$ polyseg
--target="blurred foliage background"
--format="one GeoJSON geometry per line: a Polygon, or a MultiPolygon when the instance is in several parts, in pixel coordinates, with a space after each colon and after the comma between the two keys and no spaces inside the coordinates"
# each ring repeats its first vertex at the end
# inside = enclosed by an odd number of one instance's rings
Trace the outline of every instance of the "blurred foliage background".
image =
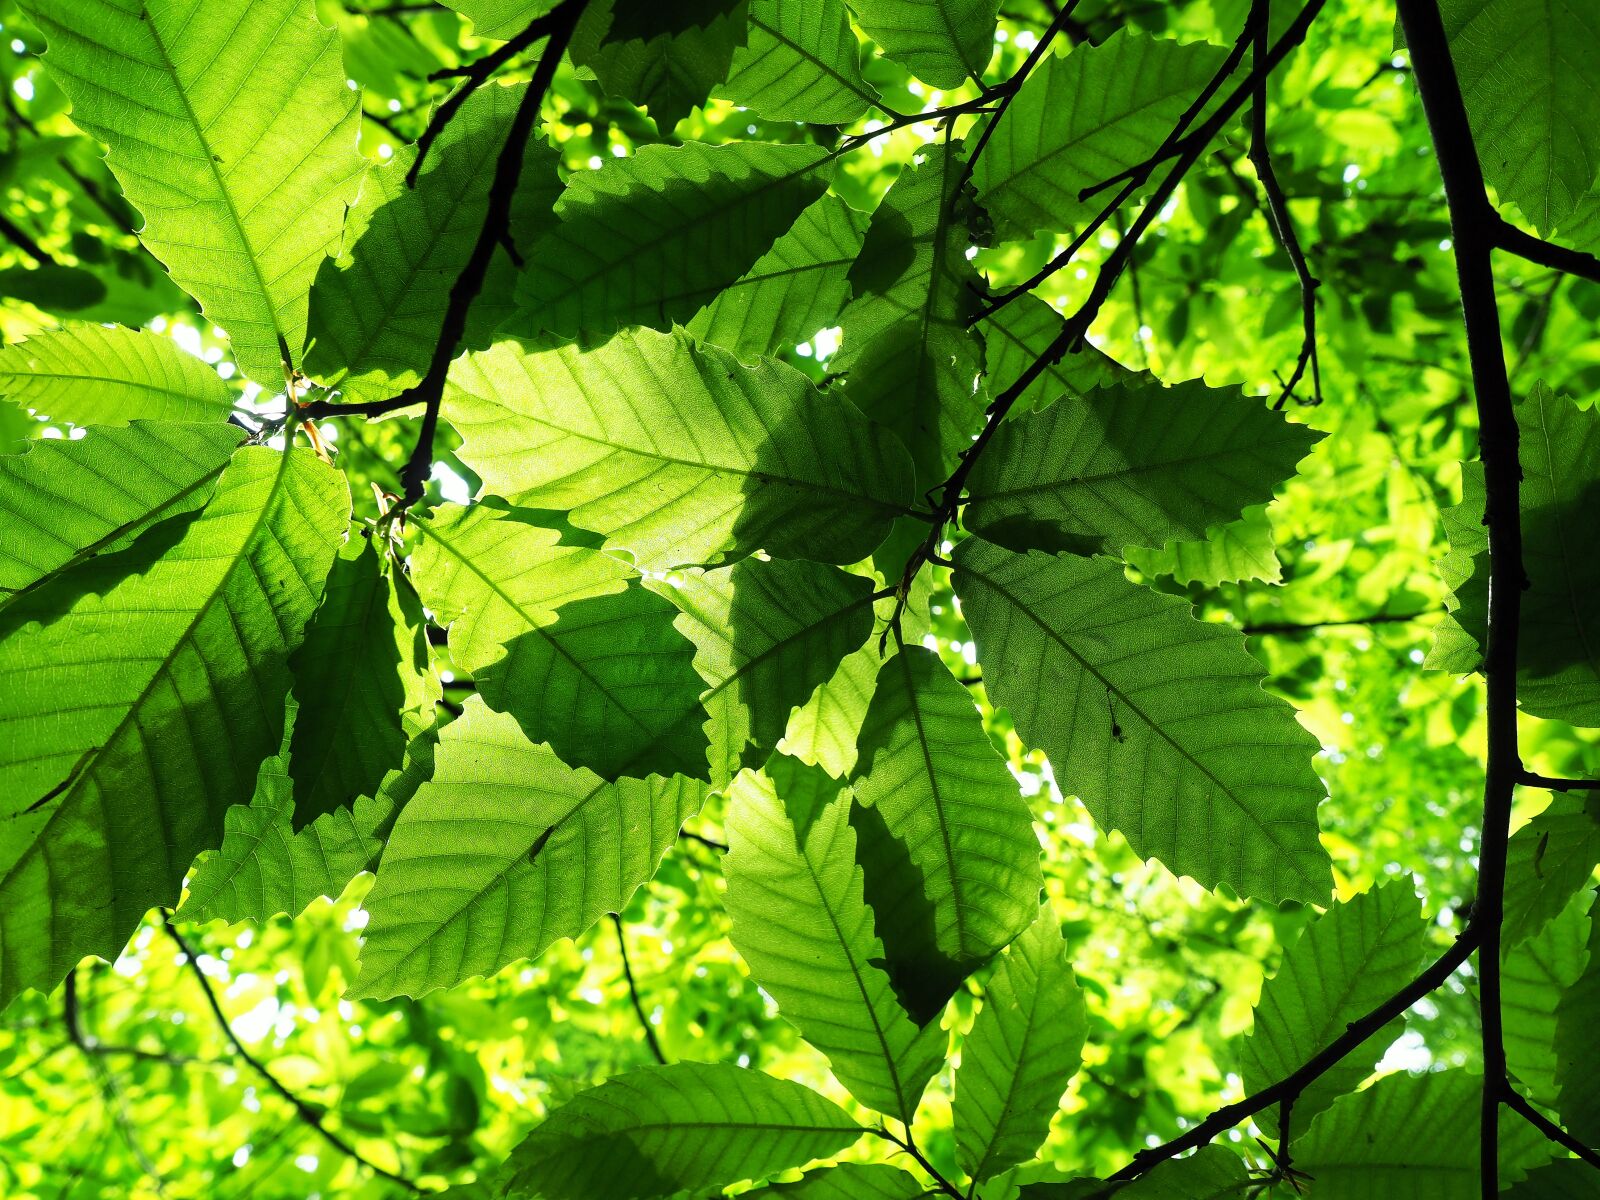
{"type": "MultiPolygon", "coordinates": [[[[420,1000],[348,1003],[368,877],[288,923],[192,929],[206,988],[154,913],[116,963],[81,966],[65,994],[26,996],[0,1017],[0,1194],[10,1197],[360,1198],[403,1194],[405,1187],[366,1170],[317,1132],[319,1122],[380,1166],[430,1189],[469,1183],[500,1160],[552,1102],[654,1056],[644,1022],[666,1059],[749,1064],[849,1100],[746,976],[726,938],[715,802],[623,915],[532,964],[420,1000]],[[305,1106],[297,1111],[226,1038],[205,990],[209,987],[244,1048],[305,1106]]],[[[1273,506],[1237,526],[1231,547],[1252,565],[1248,582],[1214,585],[1204,563],[1151,553],[1138,565],[1213,621],[1236,623],[1325,750],[1318,764],[1331,792],[1320,816],[1343,898],[1394,875],[1414,878],[1444,945],[1469,902],[1483,753],[1480,686],[1421,669],[1441,603],[1439,511],[1458,497],[1458,467],[1475,445],[1443,198],[1388,3],[1351,0],[1326,11],[1304,47],[1274,79],[1276,164],[1318,278],[1322,404],[1300,415],[1328,435],[1273,506]]],[[[1050,893],[1090,1003],[1087,1061],[1057,1118],[1047,1156],[1060,1170],[1105,1173],[1242,1091],[1226,1041],[1246,1028],[1262,978],[1309,912],[1239,904],[1142,862],[1057,790],[1041,757],[1023,754],[1004,713],[991,709],[942,585],[930,639],[972,688],[1034,806],[1050,893]]],[[[230,379],[223,343],[136,240],[134,214],[37,59],[42,41],[14,4],[0,3],[0,329],[8,343],[66,317],[163,329],[230,379]]],[[[1148,237],[1092,334],[1103,350],[1172,381],[1194,378],[1273,393],[1300,351],[1299,290],[1263,213],[1242,127],[1217,143],[1148,237]]],[[[348,5],[320,0],[321,19],[342,31],[347,73],[364,109],[363,151],[380,161],[417,135],[446,86],[426,79],[491,47],[454,11],[423,3],[348,5]]],[[[1508,262],[1500,285],[1515,389],[1541,378],[1580,398],[1600,389],[1600,288],[1508,262]]],[[[771,124],[717,100],[668,130],[564,66],[554,88],[552,132],[572,173],[661,140],[836,141],[838,128],[771,124]]],[[[1083,0],[1065,41],[1100,41],[1121,27],[1231,44],[1248,0],[1083,0]]],[[[1458,982],[1417,1007],[1387,1066],[1469,1062],[1476,1053],[1476,1012],[1458,982]]],[[[919,146],[946,131],[916,123],[850,153],[833,190],[868,210],[919,146]]],[[[1594,736],[1545,720],[1524,729],[1527,766],[1557,776],[1600,772],[1594,736]]],[[[328,428],[348,466],[383,480],[408,449],[403,422],[328,428]]],[[[1053,13],[1041,0],[1006,0],[988,78],[1008,78],[1053,13]]],[[[931,91],[880,56],[866,56],[871,82],[895,111],[920,113],[978,93],[931,91]]],[[[1046,239],[977,256],[997,288],[1023,280],[1060,248],[1046,239]]],[[[70,436],[0,402],[0,441],[70,436]]],[[[1050,279],[1043,297],[1069,310],[1094,272],[1092,261],[1050,279]]],[[[821,379],[837,332],[822,329],[786,357],[821,379]]],[[[922,1146],[937,1164],[954,1158],[936,1095],[922,1146]]],[[[432,486],[463,499],[477,483],[447,452],[432,486]]],[[[240,400],[272,412],[283,402],[246,384],[240,400]]]]}

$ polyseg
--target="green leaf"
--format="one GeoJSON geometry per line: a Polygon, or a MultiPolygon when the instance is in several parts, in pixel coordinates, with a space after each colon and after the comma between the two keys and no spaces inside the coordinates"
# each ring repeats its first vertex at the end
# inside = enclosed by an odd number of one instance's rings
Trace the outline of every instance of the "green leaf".
{"type": "Polygon", "coordinates": [[[708,7],[706,22],[666,20],[664,27],[659,14],[650,15],[651,8],[694,12],[707,6],[687,6],[680,0],[669,6],[635,0],[592,0],[574,32],[569,51],[573,62],[590,70],[608,95],[621,97],[647,109],[660,131],[667,135],[692,108],[702,106],[714,88],[728,76],[735,51],[747,41],[745,2],[727,3],[717,0],[708,7]]]}
{"type": "Polygon", "coordinates": [[[1594,1034],[1600,1019],[1600,918],[1600,912],[1591,900],[1587,959],[1582,973],[1557,1002],[1554,1042],[1555,1058],[1554,1073],[1561,1119],[1566,1128],[1587,1145],[1600,1145],[1600,1078],[1594,1070],[1594,1034]]]}
{"type": "Polygon", "coordinates": [[[1002,124],[976,165],[974,176],[980,200],[1006,238],[1024,238],[1037,230],[1068,231],[1098,211],[1115,192],[1080,200],[1079,193],[1150,157],[1222,63],[1226,53],[1215,45],[1154,38],[1134,30],[1120,29],[1099,45],[1081,44],[1065,57],[1048,55],[1029,76],[1001,118],[1002,124]]]}
{"type": "Polygon", "coordinates": [[[555,7],[556,0],[449,0],[448,6],[472,22],[474,34],[480,37],[504,41],[513,37],[524,29],[535,19],[555,7]]]}
{"type": "Polygon", "coordinates": [[[437,687],[432,685],[422,614],[404,579],[391,580],[385,573],[372,536],[353,538],[337,557],[323,593],[322,601],[290,663],[298,715],[293,731],[289,769],[295,796],[293,827],[296,831],[316,819],[375,791],[387,773],[401,764],[409,731],[432,723],[437,687]]]}
{"type": "Polygon", "coordinates": [[[0,349],[0,394],[57,421],[78,424],[123,425],[136,419],[170,422],[224,420],[231,408],[233,395],[212,367],[181,349],[172,339],[144,331],[72,322],[64,328],[34,333],[22,342],[0,349]]]}
{"type": "MultiPolygon", "coordinates": [[[[1591,517],[1600,481],[1600,411],[1579,406],[1539,382],[1515,411],[1521,431],[1523,563],[1529,586],[1523,597],[1517,698],[1524,712],[1585,727],[1600,727],[1600,540],[1591,517]]],[[[1482,525],[1482,468],[1470,463],[1463,468],[1463,504],[1445,514],[1452,553],[1441,565],[1456,610],[1444,622],[1427,666],[1463,672],[1480,667],[1487,607],[1487,541],[1482,525]]]]}
{"type": "Polygon", "coordinates": [[[841,317],[845,342],[830,368],[848,372],[846,396],[866,414],[895,431],[917,465],[919,494],[945,478],[981,424],[983,401],[977,386],[983,367],[984,340],[968,326],[980,307],[982,280],[966,253],[973,240],[969,227],[978,218],[968,189],[955,193],[963,178],[960,144],[927,148],[919,161],[904,168],[873,215],[861,254],[849,275],[855,298],[841,317]]]}
{"type": "Polygon", "coordinates": [[[1113,1193],[1120,1200],[1216,1200],[1248,1196],[1249,1175],[1244,1162],[1237,1154],[1222,1146],[1205,1146],[1189,1157],[1163,1163],[1113,1193]]]}
{"type": "Polygon", "coordinates": [[[1321,435],[1302,425],[1291,424],[1260,401],[1195,381],[1170,387],[1113,384],[1003,423],[969,478],[969,500],[963,520],[967,528],[1011,549],[1080,550],[1086,546],[1115,553],[1127,546],[1160,547],[1169,541],[1204,539],[1208,527],[1238,518],[1246,506],[1268,502],[1321,435]]]}
{"type": "Polygon", "coordinates": [[[1181,585],[1197,584],[1210,590],[1225,582],[1281,582],[1282,574],[1265,505],[1255,505],[1244,509],[1241,519],[1207,529],[1205,541],[1196,542],[1174,541],[1159,549],[1127,547],[1123,551],[1128,562],[1146,576],[1168,575],[1181,585]]]}
{"type": "Polygon", "coordinates": [[[813,1171],[797,1181],[772,1185],[751,1194],[758,1197],[783,1198],[787,1200],[920,1200],[929,1192],[916,1177],[898,1168],[885,1165],[844,1163],[813,1171]]]}
{"type": "Polygon", "coordinates": [[[1529,0],[1443,0],[1440,9],[1485,176],[1502,198],[1514,202],[1541,231],[1548,232],[1563,220],[1595,182],[1600,163],[1600,15],[1586,4],[1536,3],[1529,0]]]}
{"type": "MultiPolygon", "coordinates": [[[[980,321],[977,327],[984,337],[986,348],[986,384],[991,395],[998,396],[1005,392],[1043,355],[1065,327],[1065,321],[1050,305],[1030,293],[1017,297],[980,321]]],[[[1020,394],[1017,409],[1043,408],[1064,396],[1081,396],[1094,388],[1120,381],[1142,378],[1085,341],[1080,347],[1049,366],[1020,394]]]]}
{"type": "Polygon", "coordinates": [[[261,926],[280,913],[294,918],[319,897],[336,898],[359,872],[374,869],[398,812],[432,773],[437,734],[432,728],[410,741],[403,767],[388,773],[374,797],[359,797],[352,810],[340,809],[320,817],[296,833],[292,826],[293,790],[284,758],[276,757],[264,761],[250,805],[232,805],[226,813],[224,838],[216,853],[201,858],[192,875],[180,914],[190,921],[248,921],[261,926]]]}
{"type": "Polygon", "coordinates": [[[748,966],[753,980],[776,1001],[781,1015],[828,1058],[835,1076],[862,1104],[909,1123],[925,1085],[944,1060],[947,1039],[937,1020],[919,1030],[896,1000],[887,975],[877,964],[884,954],[863,895],[862,871],[855,863],[855,834],[849,822],[851,799],[846,789],[812,813],[801,830],[766,774],[745,771],[733,784],[725,823],[732,851],[722,860],[727,883],[725,902],[732,920],[731,939],[748,966]]]}
{"type": "Polygon", "coordinates": [[[83,268],[47,263],[34,267],[13,266],[0,270],[0,297],[33,305],[45,312],[57,315],[67,313],[80,314],[105,300],[107,296],[106,284],[92,272],[83,268]]]}
{"type": "Polygon", "coordinates": [[[560,938],[575,938],[608,912],[621,912],[676,838],[680,826],[703,802],[705,788],[682,778],[624,779],[611,784],[589,771],[564,765],[548,746],[529,743],[513,718],[492,711],[474,696],[441,735],[431,776],[396,820],[365,907],[371,914],[352,997],[416,996],[490,973],[518,959],[536,957],[560,938]]]}
{"type": "Polygon", "coordinates": [[[724,347],[746,362],[775,354],[782,348],[809,337],[836,321],[849,295],[848,271],[860,252],[869,218],[833,195],[824,195],[802,213],[791,229],[780,237],[739,279],[725,288],[684,326],[697,339],[724,347]]]}
{"type": "Polygon", "coordinates": [[[874,594],[871,581],[822,564],[748,559],[726,569],[687,572],[682,579],[653,586],[680,611],[675,628],[695,646],[694,667],[707,687],[699,699],[707,714],[705,729],[710,745],[712,786],[725,787],[742,767],[763,763],[782,737],[791,712],[833,673],[844,656],[866,643],[872,631],[874,594]]]}
{"type": "Polygon", "coordinates": [[[985,990],[983,1004],[963,1045],[961,1065],[955,1080],[954,1124],[958,1155],[963,1169],[973,1180],[982,1181],[1033,1158],[1048,1135],[1050,1122],[1072,1077],[1078,1071],[1087,1024],[1083,998],[1070,965],[1058,923],[1047,906],[1038,910],[1035,921],[1004,951],[985,990]]]}
{"type": "Polygon", "coordinates": [[[514,1174],[506,1195],[554,1200],[633,1200],[757,1179],[834,1153],[858,1139],[864,1130],[834,1104],[799,1084],[730,1065],[685,1063],[641,1070],[618,1076],[573,1098],[533,1131],[512,1154],[514,1174]]]}
{"type": "Polygon", "coordinates": [[[648,569],[707,563],[764,549],[773,555],[847,564],[866,557],[910,502],[911,465],[891,433],[866,421],[852,405],[818,391],[797,370],[768,360],[746,368],[724,350],[698,345],[686,335],[635,331],[586,353],[570,345],[536,354],[509,342],[464,358],[453,367],[446,412],[465,440],[459,456],[495,491],[529,505],[569,509],[573,524],[602,534],[648,569]]]}
{"type": "Polygon", "coordinates": [[[857,756],[857,738],[875,687],[881,659],[877,645],[871,642],[843,658],[831,677],[818,686],[807,701],[792,713],[779,749],[803,762],[820,767],[836,778],[842,778],[853,769],[857,756]]]}
{"type": "Polygon", "coordinates": [[[923,81],[938,88],[955,89],[969,78],[980,80],[992,54],[999,0],[850,0],[862,28],[888,56],[923,81]]]}
{"type": "Polygon", "coordinates": [[[705,715],[699,700],[702,685],[693,667],[694,646],[672,625],[677,612],[670,602],[629,580],[632,572],[617,558],[582,546],[561,545],[559,532],[530,523],[518,512],[478,505],[467,508],[443,507],[432,521],[417,525],[422,538],[416,556],[418,585],[430,610],[448,626],[455,661],[474,674],[484,701],[494,710],[510,713],[534,742],[548,742],[563,761],[612,779],[625,775],[707,775],[705,715]]]}
{"type": "Polygon", "coordinates": [[[906,1006],[920,1023],[932,1018],[965,977],[1023,931],[1037,915],[1040,891],[1039,842],[1018,784],[990,742],[971,696],[933,651],[911,645],[883,662],[861,729],[852,784],[861,806],[853,816],[867,889],[887,955],[887,967],[906,1006]]]}
{"type": "Polygon", "coordinates": [[[954,582],[976,642],[990,696],[1010,710],[1022,740],[1048,754],[1063,792],[1078,794],[1100,825],[1121,831],[1137,854],[1153,857],[1210,888],[1224,882],[1242,896],[1325,902],[1332,882],[1329,859],[1319,842],[1315,811],[1325,792],[1311,763],[1318,741],[1296,723],[1291,707],[1261,689],[1262,671],[1235,630],[1195,620],[1186,603],[1128,582],[1121,564],[1107,559],[1018,555],[972,538],[956,548],[954,582]]]}
{"type": "Polygon", "coordinates": [[[1575,895],[1561,913],[1534,936],[1503,952],[1501,967],[1503,1038],[1509,1070],[1531,1098],[1544,1104],[1555,1101],[1559,1060],[1556,1044],[1558,1033],[1558,1005],[1583,975],[1588,956],[1590,893],[1575,895]]]}
{"type": "Polygon", "coordinates": [[[271,390],[282,386],[284,352],[297,362],[305,335],[307,294],[323,256],[336,248],[346,205],[354,201],[366,162],[355,152],[360,120],[357,94],[346,86],[337,33],[320,25],[310,0],[31,0],[26,8],[49,42],[46,66],[73,103],[73,121],[110,147],[108,162],[129,201],[145,215],[140,239],[228,335],[240,370],[271,390]]]}
{"type": "MultiPolygon", "coordinates": [[[[1294,1167],[1315,1179],[1316,1200],[1476,1200],[1481,1195],[1478,1132],[1482,1079],[1459,1068],[1415,1075],[1387,1075],[1365,1090],[1340,1100],[1293,1142],[1294,1167]]],[[[1550,1156],[1542,1135],[1524,1120],[1500,1120],[1501,1183],[1509,1182],[1550,1156]]]]}
{"type": "Polygon", "coordinates": [[[137,421],[125,427],[97,428],[80,440],[32,440],[24,453],[0,456],[0,511],[7,534],[0,544],[0,604],[7,602],[6,593],[16,593],[114,544],[119,538],[154,521],[203,504],[244,433],[228,424],[177,424],[137,421]]]}
{"type": "Polygon", "coordinates": [[[343,477],[307,452],[247,448],[236,453],[203,514],[164,521],[124,551],[88,561],[8,608],[0,619],[0,877],[0,1006],[25,987],[51,987],[86,953],[114,957],[150,905],[175,902],[183,876],[198,851],[219,843],[227,804],[252,791],[259,763],[279,748],[289,659],[312,612],[346,524],[349,500],[343,477]]]}
{"type": "Polygon", "coordinates": [[[1509,950],[1540,931],[1564,909],[1571,897],[1587,884],[1600,860],[1600,795],[1585,796],[1554,795],[1548,807],[1511,837],[1508,845],[1504,903],[1503,946],[1509,950]]]}
{"type": "Polygon", "coordinates": [[[817,124],[847,124],[861,117],[878,99],[877,93],[861,76],[858,47],[843,0],[751,0],[748,13],[748,43],[734,52],[728,77],[715,94],[772,121],[801,121],[817,124]]]}
{"type": "MultiPolygon", "coordinates": [[[[481,87],[463,104],[430,151],[414,189],[404,183],[416,157],[415,147],[405,145],[387,162],[369,172],[359,200],[345,221],[343,253],[322,263],[310,296],[305,372],[325,386],[338,388],[346,401],[367,402],[390,398],[421,381],[438,343],[451,290],[480,236],[497,159],[527,85],[481,87]]],[[[561,188],[556,174],[557,152],[536,136],[527,145],[513,205],[513,229],[524,249],[551,220],[551,208],[561,188]]],[[[503,249],[498,251],[472,312],[479,325],[492,326],[509,314],[514,269],[503,249]]],[[[479,348],[489,345],[487,336],[469,337],[467,344],[479,348]]]]}
{"type": "MultiPolygon", "coordinates": [[[[1283,958],[1276,974],[1263,987],[1252,1032],[1238,1046],[1245,1092],[1254,1093],[1289,1076],[1344,1033],[1350,1025],[1410,982],[1420,966],[1428,927],[1411,880],[1403,877],[1334,905],[1311,923],[1283,958]]],[[[1390,1022],[1299,1095],[1292,1110],[1296,1129],[1305,1130],[1312,1119],[1365,1080],[1405,1025],[1402,1017],[1390,1022]]],[[[1278,1110],[1269,1108],[1254,1118],[1270,1138],[1278,1136],[1278,1110]]]]}
{"type": "Polygon", "coordinates": [[[599,169],[574,173],[555,208],[559,221],[535,246],[515,296],[522,311],[507,323],[507,331],[522,335],[606,335],[631,324],[664,329],[687,319],[741,277],[826,189],[830,162],[821,147],[750,142],[713,146],[692,142],[676,146],[645,146],[628,158],[614,159],[599,169]]]}
{"type": "Polygon", "coordinates": [[[1534,1171],[1524,1180],[1505,1193],[1506,1200],[1600,1200],[1600,1172],[1591,1164],[1575,1159],[1567,1159],[1550,1163],[1534,1171]]]}

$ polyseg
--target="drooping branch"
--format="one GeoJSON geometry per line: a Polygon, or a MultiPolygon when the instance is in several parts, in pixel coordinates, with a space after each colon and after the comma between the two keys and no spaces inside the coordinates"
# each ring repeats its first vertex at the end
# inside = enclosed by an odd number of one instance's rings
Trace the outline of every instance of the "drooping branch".
{"type": "Polygon", "coordinates": [[[1600,282],[1600,257],[1541,239],[1518,228],[1496,214],[1494,218],[1494,241],[1499,248],[1535,264],[1588,280],[1600,282]]]}
{"type": "Polygon", "coordinates": [[[611,918],[615,931],[626,983],[632,1007],[637,1017],[652,1055],[658,1064],[668,1065],[669,1061],[661,1046],[643,1003],[631,962],[627,946],[624,925],[619,914],[611,913],[611,918]]]}
{"type": "MultiPolygon", "coordinates": [[[[1312,404],[1321,404],[1322,396],[1316,325],[1316,294],[1321,282],[1312,275],[1292,217],[1287,199],[1273,165],[1269,143],[1267,76],[1257,72],[1252,107],[1251,138],[1248,154],[1267,199],[1266,210],[1277,240],[1290,261],[1300,289],[1302,305],[1302,346],[1295,365],[1274,407],[1279,409],[1291,397],[1309,367],[1313,391],[1312,404]]],[[[1271,0],[1252,0],[1260,11],[1255,17],[1254,49],[1258,59],[1268,50],[1271,0]]]]}
{"type": "Polygon", "coordinates": [[[1504,357],[1492,259],[1501,223],[1490,201],[1437,0],[1398,0],[1398,11],[1441,172],[1450,219],[1477,412],[1484,479],[1489,561],[1488,629],[1483,667],[1487,696],[1487,757],[1474,922],[1482,928],[1479,964],[1484,1081],[1480,1131],[1481,1195],[1488,1200],[1498,1195],[1499,1111],[1507,1080],[1501,1008],[1500,950],[1507,849],[1513,793],[1521,772],[1517,724],[1517,672],[1522,592],[1525,586],[1520,519],[1519,436],[1504,357]]]}
{"type": "Polygon", "coordinates": [[[1396,614],[1375,614],[1370,616],[1353,618],[1335,618],[1312,622],[1267,622],[1247,624],[1240,627],[1240,632],[1250,636],[1291,636],[1327,628],[1348,627],[1370,627],[1391,624],[1404,624],[1416,622],[1438,614],[1441,610],[1426,610],[1421,612],[1396,614]]]}
{"type": "Polygon", "coordinates": [[[1565,1148],[1590,1165],[1600,1169],[1600,1151],[1588,1146],[1553,1122],[1513,1087],[1507,1085],[1502,1097],[1506,1106],[1521,1115],[1551,1141],[1565,1148]]]}
{"type": "Polygon", "coordinates": [[[429,1193],[411,1180],[372,1162],[340,1135],[325,1124],[319,1114],[278,1079],[243,1043],[227,1018],[209,978],[205,975],[192,948],[173,923],[170,914],[163,911],[163,928],[179,949],[186,965],[199,984],[207,1005],[232,1049],[272,1090],[291,1106],[298,1118],[317,1133],[332,1147],[374,1173],[419,1195],[429,1193]]]}
{"type": "Polygon", "coordinates": [[[1519,774],[1518,781],[1521,785],[1562,792],[1577,791],[1600,791],[1600,779],[1555,778],[1524,771],[1519,774]]]}

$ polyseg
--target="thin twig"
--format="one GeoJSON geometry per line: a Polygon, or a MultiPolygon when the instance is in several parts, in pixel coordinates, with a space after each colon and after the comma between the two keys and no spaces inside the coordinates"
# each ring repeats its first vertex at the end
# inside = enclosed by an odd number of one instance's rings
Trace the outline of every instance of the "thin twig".
{"type": "MultiPolygon", "coordinates": [[[[539,117],[543,101],[574,28],[585,7],[586,0],[566,0],[534,24],[544,23],[548,39],[532,78],[514,116],[497,159],[484,220],[473,249],[451,289],[441,329],[427,373],[420,382],[404,394],[425,404],[424,416],[415,448],[400,473],[403,497],[396,510],[407,509],[423,497],[432,462],[432,452],[448,370],[466,330],[470,307],[480,293],[495,251],[509,236],[512,203],[521,175],[526,147],[539,117]]],[[[421,161],[421,142],[417,162],[421,161]]]]}
{"type": "Polygon", "coordinates": [[[0,237],[9,242],[32,258],[38,267],[59,265],[56,259],[40,247],[34,238],[0,211],[0,237]]]}
{"type": "Polygon", "coordinates": [[[232,1049],[270,1088],[292,1107],[299,1119],[337,1150],[374,1173],[417,1194],[429,1194],[413,1181],[370,1161],[339,1134],[327,1126],[317,1112],[287,1087],[245,1046],[232,1027],[222,1007],[210,980],[200,966],[195,953],[173,923],[170,914],[163,911],[163,928],[181,951],[185,963],[199,984],[208,1006],[232,1049]]]}
{"type": "Polygon", "coordinates": [[[695,832],[683,828],[678,836],[699,843],[715,853],[723,854],[729,852],[729,845],[695,832]]]}
{"type": "Polygon", "coordinates": [[[1298,623],[1292,622],[1270,622],[1247,624],[1240,627],[1240,632],[1249,636],[1278,635],[1292,635],[1335,627],[1367,627],[1388,624],[1400,624],[1416,622],[1438,614],[1441,610],[1426,610],[1421,612],[1398,614],[1376,614],[1365,617],[1341,619],[1330,619],[1313,622],[1298,623]]]}
{"type": "Polygon", "coordinates": [[[984,125],[962,168],[958,181],[952,192],[952,203],[959,203],[959,197],[971,179],[979,159],[1023,84],[1048,51],[1051,44],[1067,25],[1079,0],[1068,0],[1057,11],[1032,48],[1018,70],[1006,84],[1006,90],[988,121],[984,125]]]}
{"type": "Polygon", "coordinates": [[[663,1051],[642,1001],[627,948],[624,926],[619,914],[611,913],[611,917],[615,930],[626,982],[631,1002],[652,1055],[659,1064],[668,1065],[669,1061],[663,1051]]]}
{"type": "MultiPolygon", "coordinates": [[[[1269,221],[1280,245],[1289,259],[1299,284],[1302,304],[1302,346],[1297,361],[1274,406],[1280,409],[1290,397],[1310,366],[1313,391],[1312,405],[1321,405],[1322,396],[1316,325],[1316,294],[1321,282],[1311,274],[1288,204],[1271,158],[1268,129],[1268,95],[1266,74],[1258,74],[1252,108],[1252,129],[1248,156],[1266,195],[1269,221]]],[[[1255,19],[1254,48],[1258,58],[1266,53],[1272,0],[1252,0],[1261,10],[1255,19]]]]}
{"type": "Polygon", "coordinates": [[[1553,778],[1526,771],[1521,771],[1517,782],[1523,786],[1533,787],[1562,792],[1577,791],[1600,791],[1600,779],[1553,778]]]}
{"type": "Polygon", "coordinates": [[[1590,1165],[1600,1169],[1600,1152],[1584,1143],[1553,1122],[1537,1109],[1520,1093],[1508,1086],[1501,1097],[1508,1108],[1520,1114],[1551,1141],[1565,1148],[1590,1165]]]}
{"type": "Polygon", "coordinates": [[[1487,756],[1474,923],[1483,930],[1478,962],[1482,1024],[1483,1089],[1480,1131],[1480,1181],[1483,1200],[1494,1200],[1499,1190],[1499,1106],[1508,1084],[1501,1006],[1500,952],[1508,837],[1513,795],[1520,773],[1517,720],[1518,645],[1524,573],[1520,519],[1519,435],[1505,362],[1492,259],[1501,223],[1490,201],[1437,0],[1398,0],[1399,16],[1438,161],[1448,207],[1479,426],[1480,455],[1483,461],[1490,578],[1487,637],[1483,669],[1486,682],[1487,756]]]}
{"type": "Polygon", "coordinates": [[[1600,283],[1600,257],[1540,239],[1519,229],[1497,214],[1492,214],[1492,233],[1495,246],[1535,264],[1600,283]]]}
{"type": "Polygon", "coordinates": [[[1140,1152],[1124,1167],[1110,1177],[1110,1181],[1122,1181],[1138,1177],[1160,1163],[1201,1146],[1250,1117],[1302,1093],[1311,1084],[1366,1042],[1372,1035],[1442,985],[1479,948],[1481,930],[1476,922],[1469,924],[1448,950],[1410,983],[1374,1009],[1346,1027],[1345,1032],[1289,1076],[1241,1100],[1222,1107],[1172,1141],[1140,1152]]]}
{"type": "Polygon", "coordinates": [[[877,1126],[869,1131],[891,1142],[909,1154],[917,1163],[935,1182],[939,1194],[943,1194],[958,1200],[967,1200],[966,1196],[928,1160],[916,1146],[907,1127],[906,1136],[902,1139],[884,1126],[877,1126]]]}

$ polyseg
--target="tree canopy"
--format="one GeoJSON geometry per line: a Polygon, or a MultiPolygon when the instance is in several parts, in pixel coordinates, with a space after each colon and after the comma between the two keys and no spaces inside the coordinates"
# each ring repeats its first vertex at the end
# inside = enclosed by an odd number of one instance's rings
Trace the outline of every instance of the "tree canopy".
{"type": "Polygon", "coordinates": [[[1419,1200],[1600,1196],[1600,598],[1600,11],[1519,0],[441,0],[0,0],[0,1025],[0,1192],[11,1198],[642,1200],[653,1197],[1083,1200],[1255,1196],[1419,1200]]]}

